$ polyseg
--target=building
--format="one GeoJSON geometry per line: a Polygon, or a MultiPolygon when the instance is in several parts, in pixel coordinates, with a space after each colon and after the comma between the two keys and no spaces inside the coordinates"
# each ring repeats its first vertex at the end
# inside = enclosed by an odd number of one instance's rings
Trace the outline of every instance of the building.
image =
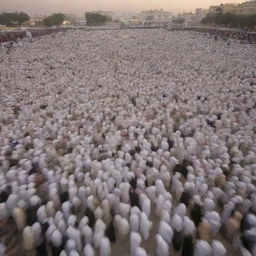
{"type": "Polygon", "coordinates": [[[35,26],[42,25],[43,21],[46,16],[44,15],[35,15],[33,16],[32,16],[30,20],[24,23],[25,26],[33,27],[35,26]]]}
{"type": "Polygon", "coordinates": [[[150,10],[142,11],[138,16],[139,20],[142,22],[150,22],[159,23],[170,22],[172,18],[172,13],[167,11],[163,11],[163,9],[159,9],[161,10],[150,10]]]}
{"type": "Polygon", "coordinates": [[[251,0],[253,1],[248,1],[244,3],[240,4],[237,6],[237,10],[236,13],[242,15],[249,15],[256,14],[256,0],[251,0]]]}
{"type": "Polygon", "coordinates": [[[30,20],[24,23],[24,25],[34,27],[32,26],[37,26],[37,24],[39,24],[43,22],[44,21],[40,19],[36,19],[32,18],[30,20]]]}
{"type": "Polygon", "coordinates": [[[68,14],[64,14],[67,21],[74,22],[78,19],[77,18],[75,14],[71,14],[67,13],[68,14]]]}
{"type": "Polygon", "coordinates": [[[222,8],[219,4],[218,6],[210,6],[208,10],[208,14],[213,14],[214,15],[215,14],[222,13],[222,8]]]}
{"type": "Polygon", "coordinates": [[[175,21],[180,18],[181,19],[185,20],[184,21],[184,25],[187,26],[191,24],[192,23],[194,23],[195,15],[191,12],[184,12],[186,13],[181,13],[183,14],[179,15],[179,17],[173,19],[173,21],[175,21]]]}
{"type": "Polygon", "coordinates": [[[222,13],[231,13],[235,14],[237,11],[237,5],[235,4],[221,4],[220,6],[222,10],[222,13]]]}
{"type": "Polygon", "coordinates": [[[207,9],[197,8],[196,10],[195,8],[195,13],[189,12],[182,13],[179,17],[184,19],[184,26],[194,26],[199,25],[202,19],[207,16],[208,11],[207,9]]]}
{"type": "Polygon", "coordinates": [[[118,21],[119,19],[121,23],[125,25],[136,25],[141,24],[141,22],[137,17],[133,16],[126,15],[128,16],[122,16],[118,17],[118,21]]]}
{"type": "Polygon", "coordinates": [[[204,17],[206,17],[208,11],[207,9],[197,8],[195,11],[195,17],[194,17],[196,21],[200,22],[204,17]]]}
{"type": "Polygon", "coordinates": [[[77,26],[86,26],[86,19],[79,19],[75,21],[74,25],[77,26]]]}
{"type": "Polygon", "coordinates": [[[210,6],[208,10],[208,14],[226,13],[230,13],[244,15],[249,15],[256,14],[256,0],[252,0],[241,4],[221,4],[218,6],[210,6]]]}

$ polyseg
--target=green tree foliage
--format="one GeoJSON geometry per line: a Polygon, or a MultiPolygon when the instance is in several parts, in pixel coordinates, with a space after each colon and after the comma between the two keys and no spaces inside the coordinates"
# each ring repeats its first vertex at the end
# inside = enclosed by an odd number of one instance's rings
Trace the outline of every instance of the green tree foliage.
{"type": "Polygon", "coordinates": [[[94,12],[86,12],[85,16],[86,18],[87,25],[103,25],[107,23],[112,21],[112,18],[109,16],[104,15],[94,12]]]}
{"type": "Polygon", "coordinates": [[[203,18],[201,22],[204,24],[210,24],[223,25],[229,27],[233,27],[242,28],[246,27],[250,29],[252,29],[256,27],[256,15],[238,15],[230,13],[224,13],[226,14],[219,13],[217,14],[209,14],[204,18],[203,18]]]}
{"type": "Polygon", "coordinates": [[[56,13],[50,16],[47,16],[43,21],[44,25],[47,26],[58,26],[62,24],[63,24],[63,23],[65,19],[65,15],[61,13],[56,13]]]}
{"type": "Polygon", "coordinates": [[[21,12],[15,12],[9,13],[5,12],[5,13],[0,14],[0,24],[8,26],[11,26],[20,25],[25,22],[30,20],[30,18],[27,13],[21,12]]]}

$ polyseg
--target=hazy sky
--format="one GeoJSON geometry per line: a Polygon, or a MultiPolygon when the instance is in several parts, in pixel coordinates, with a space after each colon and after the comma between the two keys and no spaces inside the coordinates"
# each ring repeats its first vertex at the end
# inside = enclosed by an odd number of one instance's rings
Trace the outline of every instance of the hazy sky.
{"type": "Polygon", "coordinates": [[[223,3],[223,2],[234,3],[245,2],[242,0],[175,0],[0,0],[0,13],[4,11],[24,11],[30,14],[48,14],[54,12],[60,12],[81,14],[86,11],[99,10],[106,10],[118,12],[137,12],[142,10],[151,9],[162,9],[177,13],[185,11],[194,11],[195,8],[199,7],[206,8],[212,5],[223,3]]]}

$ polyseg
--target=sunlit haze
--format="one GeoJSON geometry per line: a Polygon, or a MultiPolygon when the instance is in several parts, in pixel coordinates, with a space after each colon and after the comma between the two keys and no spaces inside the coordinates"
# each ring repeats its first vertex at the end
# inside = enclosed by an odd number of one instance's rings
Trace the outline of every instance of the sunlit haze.
{"type": "MultiPolygon", "coordinates": [[[[80,14],[84,13],[85,11],[100,10],[115,11],[113,12],[121,13],[138,12],[142,10],[151,9],[162,9],[173,12],[173,13],[188,12],[194,11],[195,8],[206,8],[212,5],[223,3],[225,1],[217,0],[150,0],[71,0],[47,0],[43,1],[39,0],[0,0],[0,12],[5,11],[24,11],[30,14],[48,14],[54,12],[60,12],[80,14]]],[[[245,1],[237,0],[229,0],[224,3],[240,3],[245,1]]]]}

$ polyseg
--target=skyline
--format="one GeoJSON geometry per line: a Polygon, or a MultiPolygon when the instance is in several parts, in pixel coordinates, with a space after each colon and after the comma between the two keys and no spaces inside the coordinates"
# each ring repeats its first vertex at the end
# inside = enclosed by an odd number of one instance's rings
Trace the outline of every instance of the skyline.
{"type": "Polygon", "coordinates": [[[170,0],[98,0],[94,1],[88,0],[47,0],[43,1],[35,0],[1,0],[0,8],[0,12],[11,11],[22,11],[26,12],[31,15],[40,14],[50,14],[56,12],[73,13],[79,15],[83,14],[87,11],[97,11],[101,10],[108,11],[112,11],[116,13],[130,13],[139,12],[143,10],[154,9],[162,9],[176,14],[184,12],[193,12],[197,8],[207,8],[212,5],[217,5],[223,3],[241,3],[246,1],[244,0],[228,0],[224,1],[218,0],[182,0],[178,1],[170,0]]]}

